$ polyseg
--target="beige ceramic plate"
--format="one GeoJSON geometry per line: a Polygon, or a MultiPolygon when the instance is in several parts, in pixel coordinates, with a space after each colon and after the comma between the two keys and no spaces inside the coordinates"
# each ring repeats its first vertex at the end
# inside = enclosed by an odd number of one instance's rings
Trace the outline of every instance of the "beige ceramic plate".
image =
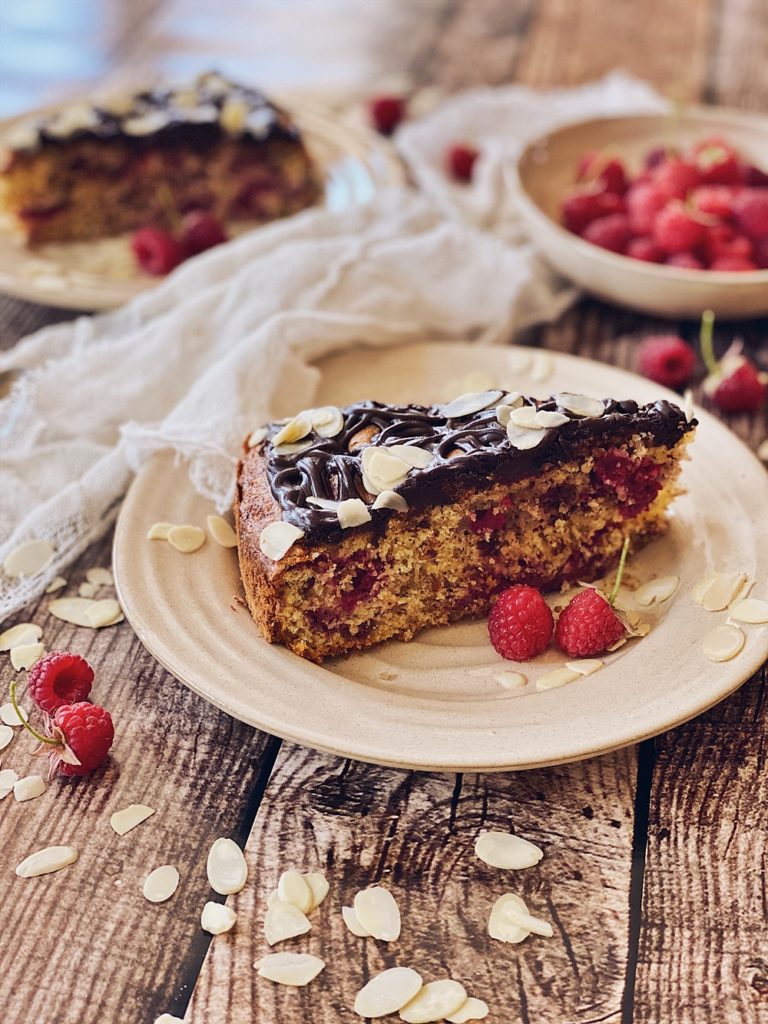
{"type": "MultiPolygon", "coordinates": [[[[136,267],[128,236],[88,242],[47,244],[30,251],[15,237],[9,227],[0,224],[0,290],[20,298],[64,308],[97,310],[113,308],[157,284],[159,279],[143,273],[136,267]]],[[[306,142],[321,170],[325,191],[325,204],[329,209],[340,210],[366,202],[381,188],[402,182],[402,169],[389,143],[359,124],[338,117],[322,106],[304,97],[280,97],[302,130],[306,142]]],[[[30,115],[0,124],[0,146],[3,133],[30,115]]],[[[257,229],[245,222],[233,228],[235,234],[257,229]]]]}
{"type": "Polygon", "coordinates": [[[572,189],[579,160],[586,152],[609,149],[621,155],[631,167],[638,170],[647,151],[658,146],[673,144],[685,147],[708,136],[719,135],[730,141],[757,165],[768,169],[768,120],[756,115],[716,108],[690,108],[675,116],[644,115],[588,120],[559,129],[528,144],[517,164],[520,215],[533,242],[563,275],[603,299],[653,314],[675,317],[699,317],[704,309],[712,308],[718,316],[735,319],[761,316],[768,313],[768,270],[745,272],[695,271],[653,264],[617,255],[586,242],[560,225],[560,205],[565,195],[572,189]]]}
{"type": "MultiPolygon", "coordinates": [[[[190,688],[235,717],[301,744],[349,757],[394,766],[441,770],[490,770],[517,769],[576,760],[630,744],[691,718],[732,692],[768,658],[768,628],[748,625],[745,650],[732,662],[712,665],[702,654],[702,637],[726,616],[703,611],[691,601],[691,586],[711,569],[742,569],[758,580],[756,595],[768,594],[768,535],[760,527],[768,501],[768,475],[747,448],[714,418],[704,414],[684,478],[689,493],[678,502],[670,535],[645,549],[631,564],[632,575],[644,582],[656,573],[680,575],[681,587],[650,635],[609,656],[603,670],[556,690],[538,692],[532,681],[520,690],[505,689],[494,677],[500,670],[520,668],[532,680],[565,660],[553,650],[525,667],[502,661],[489,645],[484,621],[428,630],[410,644],[395,642],[319,667],[264,642],[246,610],[233,600],[240,590],[235,553],[209,542],[194,555],[181,555],[164,542],[144,540],[149,525],[160,520],[204,524],[211,507],[191,489],[184,467],[175,468],[171,457],[156,458],[137,478],[122,509],[115,540],[114,565],[120,598],[130,621],[151,653],[190,688]]],[[[393,401],[438,401],[461,388],[461,377],[486,370],[489,381],[541,395],[562,389],[647,401],[670,394],[645,380],[593,362],[563,355],[524,370],[528,350],[424,344],[386,351],[362,350],[325,360],[317,402],[342,404],[368,396],[393,401]]]]}

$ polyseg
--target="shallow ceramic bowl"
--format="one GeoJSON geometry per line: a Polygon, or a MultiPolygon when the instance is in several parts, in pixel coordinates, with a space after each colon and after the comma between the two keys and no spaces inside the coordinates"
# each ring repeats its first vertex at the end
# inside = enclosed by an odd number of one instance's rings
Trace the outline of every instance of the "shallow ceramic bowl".
{"type": "Polygon", "coordinates": [[[698,271],[654,264],[618,255],[583,240],[560,225],[561,202],[574,185],[578,161],[587,152],[609,148],[621,156],[631,169],[638,171],[647,152],[656,146],[673,144],[684,148],[708,136],[722,136],[758,167],[768,168],[768,119],[722,108],[690,108],[676,115],[642,115],[595,119],[573,124],[543,136],[529,144],[518,159],[516,170],[520,213],[532,241],[555,268],[585,290],[609,302],[660,316],[697,318],[709,307],[720,317],[740,319],[768,314],[768,270],[745,272],[698,271]]]}

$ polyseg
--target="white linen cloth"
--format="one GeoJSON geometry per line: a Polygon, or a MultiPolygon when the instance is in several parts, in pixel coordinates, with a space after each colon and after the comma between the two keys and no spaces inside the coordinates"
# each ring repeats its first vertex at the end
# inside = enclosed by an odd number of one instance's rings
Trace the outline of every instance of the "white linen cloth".
{"type": "Polygon", "coordinates": [[[57,552],[51,566],[36,577],[11,579],[0,572],[0,623],[35,596],[111,524],[133,473],[156,451],[170,448],[188,462],[191,483],[223,511],[232,499],[234,462],[244,435],[267,418],[286,415],[311,404],[318,375],[311,362],[323,354],[360,344],[379,346],[419,340],[473,339],[483,344],[508,342],[516,330],[559,315],[576,293],[537,262],[518,233],[505,169],[524,140],[556,123],[600,113],[656,109],[660,100],[642,83],[615,74],[599,83],[566,93],[536,94],[518,87],[473,91],[401,131],[401,149],[425,195],[402,189],[382,193],[367,206],[338,213],[315,209],[246,235],[185,264],[155,288],[115,312],[45,328],[0,356],[0,371],[22,370],[10,394],[0,402],[0,563],[19,542],[36,537],[49,539],[57,552]],[[474,185],[463,189],[448,183],[438,165],[446,141],[467,136],[469,123],[484,153],[474,185]]]}

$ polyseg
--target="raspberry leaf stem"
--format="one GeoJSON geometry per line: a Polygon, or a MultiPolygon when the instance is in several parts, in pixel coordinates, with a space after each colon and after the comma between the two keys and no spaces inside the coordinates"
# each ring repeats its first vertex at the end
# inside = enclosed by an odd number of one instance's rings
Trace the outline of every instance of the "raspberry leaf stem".
{"type": "Polygon", "coordinates": [[[630,538],[626,537],[623,544],[617,571],[616,579],[607,602],[613,607],[619,591],[624,571],[629,548],[630,538]]]}
{"type": "Polygon", "coordinates": [[[11,703],[23,727],[37,739],[41,743],[55,746],[60,744],[57,739],[46,737],[36,731],[25,719],[22,715],[16,697],[16,682],[15,680],[10,683],[10,697],[11,703]]]}
{"type": "Polygon", "coordinates": [[[713,332],[715,317],[713,311],[708,309],[703,312],[701,320],[700,337],[701,354],[708,372],[713,375],[717,374],[719,370],[719,365],[714,353],[713,336],[713,332]]]}

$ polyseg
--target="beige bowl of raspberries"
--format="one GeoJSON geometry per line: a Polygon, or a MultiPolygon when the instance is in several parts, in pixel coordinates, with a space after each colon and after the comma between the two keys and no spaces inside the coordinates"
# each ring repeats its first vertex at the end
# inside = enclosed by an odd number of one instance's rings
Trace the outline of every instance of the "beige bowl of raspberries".
{"type": "Polygon", "coordinates": [[[533,242],[555,268],[579,286],[605,300],[656,315],[698,318],[707,307],[721,317],[737,319],[768,315],[768,121],[756,115],[701,106],[661,115],[641,115],[589,120],[558,129],[531,142],[519,157],[516,169],[520,215],[533,242]]]}

